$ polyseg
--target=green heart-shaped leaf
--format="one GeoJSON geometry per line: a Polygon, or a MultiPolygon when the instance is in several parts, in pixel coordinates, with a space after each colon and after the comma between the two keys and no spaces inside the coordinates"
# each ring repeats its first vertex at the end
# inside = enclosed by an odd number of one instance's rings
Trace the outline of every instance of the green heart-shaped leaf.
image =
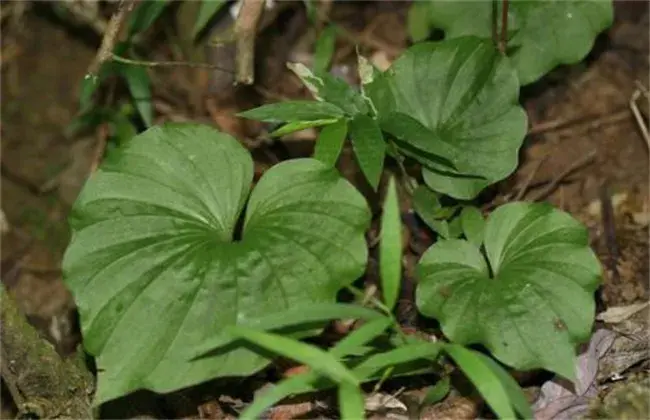
{"type": "Polygon", "coordinates": [[[241,240],[236,240],[236,225],[247,198],[254,173],[250,154],[232,137],[205,126],[189,124],[170,124],[148,130],[115,151],[88,181],[75,204],[71,221],[74,236],[64,258],[64,277],[79,306],[85,348],[98,359],[99,378],[96,402],[101,403],[142,388],[164,393],[217,377],[250,374],[265,366],[269,361],[244,343],[235,343],[204,358],[189,361],[192,351],[230,325],[245,325],[301,303],[334,302],[336,293],[363,273],[368,255],[364,235],[371,216],[364,198],[335,171],[315,159],[300,159],[279,164],[265,173],[249,198],[241,240]]]}
{"type": "Polygon", "coordinates": [[[434,190],[459,199],[472,199],[486,186],[507,177],[517,167],[518,153],[526,133],[527,117],[518,102],[519,86],[516,75],[507,58],[500,55],[490,42],[474,37],[464,37],[442,42],[421,43],[409,48],[382,77],[377,77],[365,89],[377,110],[382,129],[396,137],[403,152],[421,162],[425,167],[425,183],[434,190]]]}
{"type": "Polygon", "coordinates": [[[424,254],[418,265],[419,282],[416,297],[417,305],[423,314],[439,320],[445,335],[458,344],[482,343],[501,361],[518,369],[545,368],[569,378],[574,378],[574,345],[589,338],[595,310],[593,294],[600,282],[601,269],[597,258],[589,246],[587,230],[569,215],[545,204],[511,203],[499,208],[491,214],[485,226],[484,239],[487,260],[475,245],[463,240],[447,240],[436,243],[424,254]]]}
{"type": "MultiPolygon", "coordinates": [[[[545,1],[510,1],[508,12],[508,32],[512,34],[508,42],[508,53],[518,73],[521,86],[534,82],[560,64],[572,64],[581,61],[592,48],[597,35],[613,23],[613,6],[611,0],[582,1],[549,0],[545,1]]],[[[429,2],[431,24],[435,27],[444,30],[447,39],[468,35],[474,35],[488,39],[492,37],[493,5],[490,1],[436,1],[429,2]]],[[[500,31],[501,2],[497,2],[497,13],[500,31]]]]}

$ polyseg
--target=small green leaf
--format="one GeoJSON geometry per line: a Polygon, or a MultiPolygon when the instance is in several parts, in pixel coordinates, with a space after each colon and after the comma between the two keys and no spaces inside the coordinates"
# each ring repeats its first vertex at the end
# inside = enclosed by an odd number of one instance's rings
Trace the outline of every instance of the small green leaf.
{"type": "Polygon", "coordinates": [[[119,71],[126,82],[136,107],[146,127],[150,127],[153,123],[153,110],[149,75],[144,67],[137,66],[119,63],[119,71]]]}
{"type": "Polygon", "coordinates": [[[479,209],[473,206],[464,206],[460,214],[460,221],[464,235],[468,241],[478,247],[480,247],[483,242],[483,237],[485,225],[485,221],[481,212],[479,209]]]}
{"type": "Polygon", "coordinates": [[[383,299],[385,305],[388,309],[392,310],[397,301],[401,285],[402,236],[401,233],[401,223],[398,198],[394,177],[390,177],[386,197],[384,204],[381,225],[380,256],[380,273],[383,299]]]}
{"type": "Polygon", "coordinates": [[[414,43],[423,41],[428,38],[431,30],[431,24],[429,14],[429,3],[424,1],[414,1],[409,9],[407,19],[407,28],[409,36],[414,43]]]}
{"type": "Polygon", "coordinates": [[[130,140],[137,135],[137,130],[130,120],[128,116],[122,113],[116,112],[110,116],[108,121],[112,132],[111,140],[115,141],[118,144],[122,144],[130,140]]]}
{"type": "Polygon", "coordinates": [[[168,124],[145,131],[110,153],[95,173],[89,178],[74,205],[70,219],[73,235],[63,261],[64,278],[79,308],[85,350],[95,356],[99,372],[95,402],[101,403],[144,388],[163,394],[214,378],[250,375],[267,365],[270,361],[247,346],[235,345],[200,359],[188,360],[189,354],[233,324],[249,325],[302,304],[335,303],[338,290],[351,284],[365,271],[368,251],[364,235],[370,220],[370,212],[363,196],[335,170],[314,159],[299,159],[283,162],[266,171],[251,193],[253,163],[249,152],[235,139],[206,126],[191,124],[168,124]],[[237,228],[248,198],[243,228],[237,228]]]}
{"type": "Polygon", "coordinates": [[[318,11],[315,5],[315,0],[302,0],[302,1],[305,6],[308,18],[312,24],[316,24],[319,22],[318,17],[318,11]]]}
{"type": "MultiPolygon", "coordinates": [[[[504,384],[501,376],[495,374],[493,365],[487,363],[488,357],[478,352],[467,349],[459,345],[453,344],[446,344],[444,348],[446,353],[452,358],[463,372],[471,381],[497,416],[503,419],[509,419],[516,418],[510,396],[512,389],[504,384]]],[[[522,396],[524,392],[518,389],[519,392],[522,396]]]]}
{"type": "Polygon", "coordinates": [[[422,401],[421,406],[428,406],[436,404],[444,399],[450,392],[451,384],[449,377],[447,375],[441,379],[432,387],[428,390],[425,396],[422,401]]]}
{"type": "Polygon", "coordinates": [[[470,200],[474,198],[483,190],[494,182],[480,176],[475,176],[460,174],[456,172],[431,170],[425,167],[422,172],[424,183],[432,189],[436,191],[442,192],[460,200],[470,200]]]}
{"type": "Polygon", "coordinates": [[[374,190],[377,190],[383,168],[386,146],[380,129],[376,122],[370,116],[360,114],[356,116],[349,124],[349,132],[356,158],[365,177],[374,190]]]}
{"type": "Polygon", "coordinates": [[[462,234],[463,233],[462,229],[461,220],[459,216],[455,216],[457,217],[451,217],[448,221],[448,230],[449,234],[448,239],[459,238],[462,234]]]}
{"type": "Polygon", "coordinates": [[[327,126],[322,129],[316,142],[314,153],[314,157],[329,166],[333,167],[335,166],[340,154],[347,135],[348,123],[346,119],[342,119],[337,122],[327,126]]]}
{"type": "Polygon", "coordinates": [[[453,341],[464,345],[480,343],[486,346],[497,359],[519,370],[542,368],[555,372],[569,379],[574,377],[575,346],[589,337],[594,318],[595,306],[593,294],[600,283],[601,269],[597,258],[589,246],[586,228],[569,215],[545,204],[511,203],[500,207],[490,215],[484,230],[484,246],[488,261],[475,245],[459,240],[439,241],[425,252],[417,266],[418,286],[416,292],[416,304],[423,315],[435,318],[441,323],[443,333],[453,341]]]}
{"type": "MultiPolygon", "coordinates": [[[[582,60],[592,48],[597,35],[613,23],[613,6],[611,0],[579,1],[551,0],[547,1],[511,1],[508,10],[508,32],[514,34],[508,41],[508,54],[518,73],[521,85],[526,85],[535,81],[560,64],[573,64],[582,60]]],[[[458,2],[437,0],[429,3],[431,24],[445,31],[446,40],[468,35],[474,35],[491,40],[493,15],[492,2],[486,1],[466,1],[458,2]]],[[[502,2],[497,2],[497,15],[500,16],[502,2]]]]}
{"type": "Polygon", "coordinates": [[[336,358],[329,353],[315,346],[276,334],[268,333],[237,325],[227,327],[226,331],[230,334],[240,337],[265,349],[275,353],[299,362],[326,376],[336,383],[348,383],[354,385],[358,385],[359,381],[351,371],[336,358]]]}
{"type": "Polygon", "coordinates": [[[356,91],[345,81],[328,73],[323,73],[316,75],[304,65],[299,63],[287,63],[288,68],[296,74],[310,91],[315,99],[335,105],[344,111],[347,116],[355,116],[361,114],[366,114],[370,111],[367,101],[360,93],[356,91]]]}
{"type": "MultiPolygon", "coordinates": [[[[371,309],[356,305],[333,303],[312,303],[304,305],[298,305],[282,312],[272,313],[268,314],[262,318],[257,318],[250,321],[246,324],[250,327],[259,330],[273,330],[317,323],[322,323],[337,319],[352,319],[373,320],[379,318],[383,318],[381,313],[371,309]]],[[[193,357],[197,357],[232,343],[234,338],[227,334],[222,334],[211,338],[198,348],[192,350],[193,357]]]]}
{"type": "Polygon", "coordinates": [[[157,19],[167,6],[169,4],[169,0],[141,0],[129,17],[127,26],[128,28],[128,37],[130,38],[136,34],[143,32],[149,28],[153,22],[157,19]]]}
{"type": "Polygon", "coordinates": [[[435,231],[435,223],[439,218],[437,215],[439,211],[442,207],[439,200],[439,195],[424,185],[418,185],[413,194],[413,208],[418,215],[429,227],[435,231]]]}
{"type": "Polygon", "coordinates": [[[340,120],[332,118],[333,119],[327,119],[308,121],[298,121],[290,122],[269,134],[272,137],[278,137],[286,135],[297,131],[301,131],[310,128],[316,127],[327,126],[335,123],[340,120]]]}
{"type": "Polygon", "coordinates": [[[490,41],[468,36],[445,41],[420,43],[408,49],[381,78],[376,78],[365,90],[378,110],[381,127],[401,141],[397,144],[403,152],[424,164],[423,174],[426,184],[434,190],[462,200],[472,199],[485,187],[506,177],[517,167],[519,151],[527,129],[526,114],[519,103],[519,86],[515,70],[510,66],[509,61],[496,50],[490,41]]]}
{"type": "Polygon", "coordinates": [[[211,19],[227,4],[227,0],[202,0],[200,8],[196,18],[195,25],[193,29],[193,38],[196,38],[203,30],[211,19]]]}
{"type": "Polygon", "coordinates": [[[334,53],[337,34],[337,28],[332,25],[328,25],[321,33],[315,44],[313,71],[316,74],[326,73],[328,70],[334,53]]]}
{"type": "Polygon", "coordinates": [[[455,221],[454,214],[456,213],[458,206],[449,206],[443,207],[439,200],[439,194],[431,190],[425,185],[419,185],[416,189],[413,195],[413,207],[418,216],[424,221],[427,226],[443,238],[448,239],[459,237],[461,233],[459,228],[452,227],[450,223],[455,221]]]}
{"type": "Polygon", "coordinates": [[[361,420],[365,419],[364,397],[359,386],[345,382],[342,382],[338,388],[338,398],[340,414],[342,419],[357,419],[361,420]]]}
{"type": "Polygon", "coordinates": [[[238,116],[249,119],[274,123],[289,122],[318,121],[316,120],[338,119],[344,116],[344,112],[338,107],[327,102],[305,101],[297,100],[299,101],[288,101],[265,105],[237,114],[238,116]]]}

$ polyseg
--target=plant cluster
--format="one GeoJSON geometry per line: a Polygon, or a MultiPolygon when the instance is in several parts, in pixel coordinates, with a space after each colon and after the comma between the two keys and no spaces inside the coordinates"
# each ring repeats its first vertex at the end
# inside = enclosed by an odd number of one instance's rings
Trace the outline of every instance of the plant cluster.
{"type": "Polygon", "coordinates": [[[241,117],[283,125],[272,134],[279,136],[310,127],[321,127],[313,157],[285,161],[269,169],[251,190],[254,161],[237,140],[210,127],[194,124],[170,124],[150,128],[111,152],[80,193],[70,219],[74,235],[64,258],[64,275],[79,307],[85,349],[96,358],[99,373],[96,403],[106,402],[142,388],[165,393],[215,378],[250,375],[266,367],[277,353],[309,366],[311,370],[283,380],[248,406],[241,418],[255,418],[265,409],[286,396],[330,387],[338,389],[341,418],[363,418],[362,383],[433,371],[441,376],[435,399],[443,398],[449,386],[442,365],[448,357],[466,374],[498,417],[533,416],[521,390],[502,365],[521,370],[542,368],[574,380],[575,347],[590,336],[595,310],[593,294],[600,282],[601,268],[589,246],[586,228],[566,213],[540,203],[513,202],[497,208],[486,218],[470,201],[486,188],[514,172],[527,127],[526,114],[518,102],[520,86],[537,80],[557,65],[578,62],[590,49],[597,34],[612,22],[612,2],[512,2],[508,11],[500,1],[495,13],[491,2],[415,2],[409,28],[418,41],[433,28],[444,30],[444,41],[416,43],[382,73],[359,54],[360,91],[327,72],[328,58],[311,69],[299,64],[289,65],[316,99],[269,104],[242,113],[241,117]],[[402,239],[396,180],[389,177],[382,214],[380,248],[381,299],[366,299],[352,284],[364,273],[369,255],[365,237],[372,216],[365,198],[334,167],[348,139],[369,186],[378,190],[387,156],[401,166],[415,162],[421,167],[421,184],[403,172],[400,177],[412,195],[414,211],[439,237],[417,263],[416,307],[423,316],[439,321],[445,340],[433,342],[404,333],[393,315],[402,277],[402,239]],[[318,334],[330,320],[359,319],[364,323],[326,351],[300,340],[318,334]],[[342,288],[359,297],[355,303],[336,302],[342,288]],[[505,34],[503,49],[492,37],[492,32],[505,34]],[[492,357],[467,346],[481,344],[492,357]]]}

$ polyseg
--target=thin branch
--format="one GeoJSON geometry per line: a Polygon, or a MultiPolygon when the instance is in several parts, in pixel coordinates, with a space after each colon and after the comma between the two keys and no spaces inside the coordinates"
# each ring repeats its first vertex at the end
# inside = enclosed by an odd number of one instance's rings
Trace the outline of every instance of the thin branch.
{"type": "Polygon", "coordinates": [[[537,161],[534,167],[516,195],[513,199],[513,201],[518,201],[522,199],[528,190],[537,172],[543,163],[545,162],[549,155],[548,154],[543,157],[537,161]]]}
{"type": "Polygon", "coordinates": [[[644,86],[637,82],[638,89],[631,96],[629,104],[635,119],[636,124],[639,128],[649,150],[650,150],[650,136],[647,124],[645,122],[641,112],[637,103],[637,101],[642,95],[645,97],[646,101],[649,100],[648,93],[644,86]]]}
{"type": "Polygon", "coordinates": [[[555,190],[560,183],[569,175],[576,170],[588,164],[592,163],[596,156],[596,151],[592,149],[592,151],[568,167],[562,172],[555,177],[545,188],[530,198],[530,201],[537,201],[542,199],[548,195],[555,190]]]}
{"type": "Polygon", "coordinates": [[[123,23],[129,14],[134,9],[135,2],[131,0],[121,0],[118,6],[118,10],[116,12],[111,18],[106,28],[100,48],[88,69],[88,73],[92,75],[97,75],[103,64],[112,58],[114,48],[123,23]]]}
{"type": "Polygon", "coordinates": [[[590,128],[595,129],[607,124],[611,124],[619,122],[629,118],[630,116],[630,112],[628,108],[623,108],[615,113],[604,115],[581,117],[574,119],[561,119],[548,121],[533,125],[529,130],[527,134],[530,135],[534,135],[574,128],[575,126],[582,125],[588,125],[590,128]]]}
{"type": "Polygon", "coordinates": [[[255,42],[257,31],[257,26],[263,11],[265,4],[264,0],[242,0],[242,5],[235,23],[236,49],[236,82],[242,84],[251,85],[254,81],[255,59],[255,42]]]}
{"type": "Polygon", "coordinates": [[[184,67],[201,68],[217,70],[232,74],[232,71],[221,66],[207,63],[190,62],[182,61],[147,61],[131,59],[127,58],[111,53],[110,56],[114,61],[126,64],[148,67],[171,67],[175,66],[180,67],[184,67]]]}
{"type": "Polygon", "coordinates": [[[616,285],[620,285],[621,281],[620,274],[618,270],[618,263],[620,259],[620,252],[617,240],[616,229],[616,225],[611,197],[607,185],[602,184],[599,192],[601,204],[601,210],[604,240],[610,258],[606,262],[607,267],[611,273],[611,280],[616,285]]]}

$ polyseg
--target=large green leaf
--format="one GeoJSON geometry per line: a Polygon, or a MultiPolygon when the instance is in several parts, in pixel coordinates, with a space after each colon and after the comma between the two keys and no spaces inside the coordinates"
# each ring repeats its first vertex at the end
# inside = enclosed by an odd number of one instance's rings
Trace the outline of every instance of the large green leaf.
{"type": "Polygon", "coordinates": [[[501,207],[491,214],[485,226],[484,239],[487,261],[477,247],[469,242],[458,240],[441,241],[432,246],[423,256],[417,267],[419,282],[416,294],[416,303],[421,312],[440,321],[444,334],[458,344],[482,343],[501,361],[518,369],[545,368],[569,378],[574,376],[574,346],[588,338],[592,327],[595,308],[593,294],[600,282],[601,270],[598,260],[589,246],[587,230],[568,214],[554,209],[548,204],[512,203],[501,207]]]}
{"type": "MultiPolygon", "coordinates": [[[[591,0],[587,1],[567,0],[547,0],[545,1],[511,1],[508,10],[508,31],[511,35],[508,41],[508,53],[518,73],[521,86],[534,82],[558,65],[576,63],[582,60],[592,48],[597,35],[613,23],[613,8],[611,0],[591,0]]],[[[435,0],[429,3],[431,24],[445,31],[446,40],[466,35],[474,35],[487,39],[491,39],[493,18],[492,1],[449,1],[435,0]]],[[[502,1],[497,1],[497,11],[499,27],[502,1]]]]}
{"type": "Polygon", "coordinates": [[[381,128],[393,135],[404,153],[420,161],[425,167],[425,183],[434,190],[459,199],[472,199],[486,186],[507,177],[517,166],[519,149],[525,136],[527,121],[525,112],[518,103],[519,87],[516,75],[507,58],[500,55],[490,42],[474,37],[462,37],[447,41],[416,44],[405,52],[382,77],[377,77],[364,89],[378,111],[381,128]]]}
{"type": "Polygon", "coordinates": [[[300,159],[279,164],[265,173],[250,196],[241,236],[235,229],[248,195],[253,175],[251,155],[232,137],[205,126],[189,124],[170,124],[147,130],[108,156],[98,171],[90,178],[75,204],[71,218],[73,237],[64,259],[64,277],[79,306],[85,348],[97,358],[99,373],[96,401],[100,403],[142,388],[164,393],[216,377],[251,374],[267,364],[268,360],[243,343],[234,344],[203,358],[190,361],[188,355],[230,325],[255,325],[260,318],[304,303],[334,302],[338,290],[358,278],[365,269],[367,254],[364,232],[371,216],[364,198],[333,169],[314,159],[300,159]]]}

